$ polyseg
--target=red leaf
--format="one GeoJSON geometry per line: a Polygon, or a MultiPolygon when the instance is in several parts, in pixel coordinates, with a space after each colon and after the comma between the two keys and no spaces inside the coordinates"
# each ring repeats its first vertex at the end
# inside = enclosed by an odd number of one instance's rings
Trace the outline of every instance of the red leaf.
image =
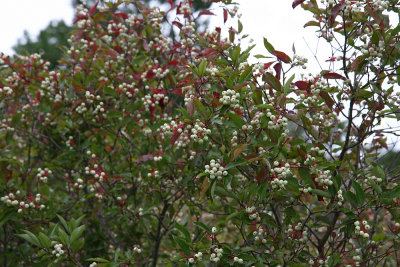
{"type": "Polygon", "coordinates": [[[306,91],[308,89],[309,85],[309,83],[305,81],[298,81],[294,83],[296,84],[295,85],[301,90],[306,91]]]}
{"type": "Polygon", "coordinates": [[[172,147],[176,141],[179,137],[181,133],[177,131],[179,130],[175,129],[173,134],[170,140],[170,143],[172,147]]]}
{"type": "Polygon", "coordinates": [[[226,8],[225,9],[224,7],[223,12],[224,23],[227,21],[228,17],[228,12],[226,8]]]}
{"type": "Polygon", "coordinates": [[[282,64],[280,62],[276,64],[275,64],[273,68],[275,69],[276,73],[275,77],[279,80],[280,80],[281,72],[282,68],[282,64]]]}
{"type": "Polygon", "coordinates": [[[269,69],[267,68],[271,68],[269,67],[275,62],[267,62],[269,63],[265,63],[264,66],[264,70],[269,69]]]}
{"type": "Polygon", "coordinates": [[[216,15],[214,13],[208,10],[204,10],[200,12],[198,16],[199,17],[202,15],[216,15]]]}
{"type": "Polygon", "coordinates": [[[170,61],[169,61],[168,65],[177,65],[178,63],[178,61],[176,60],[172,60],[170,61]]]}
{"type": "Polygon", "coordinates": [[[123,12],[119,13],[115,13],[114,16],[123,18],[124,19],[128,19],[128,15],[125,13],[121,13],[123,12]]]}
{"type": "Polygon", "coordinates": [[[194,104],[193,100],[190,100],[187,105],[187,111],[190,117],[192,117],[194,112],[194,104]]]}
{"type": "Polygon", "coordinates": [[[183,26],[183,24],[177,21],[173,21],[172,24],[176,25],[180,30],[183,26]]]}
{"type": "Polygon", "coordinates": [[[323,77],[326,79],[339,79],[346,80],[346,78],[341,75],[336,73],[332,73],[328,72],[328,73],[323,74],[323,77]]]}
{"type": "Polygon", "coordinates": [[[220,98],[222,96],[217,92],[213,92],[214,97],[216,98],[220,98]]]}
{"type": "Polygon", "coordinates": [[[97,7],[98,3],[98,0],[91,8],[89,11],[90,16],[93,16],[97,7]]]}
{"type": "Polygon", "coordinates": [[[174,9],[175,7],[175,5],[173,1],[172,0],[168,0],[168,4],[169,3],[171,7],[170,8],[166,13],[167,13],[174,9]]]}
{"type": "Polygon", "coordinates": [[[275,55],[277,58],[285,63],[289,63],[291,62],[291,58],[286,54],[284,52],[278,51],[274,50],[276,51],[272,51],[271,54],[275,55]]]}
{"type": "Polygon", "coordinates": [[[301,4],[306,0],[296,0],[292,3],[292,7],[293,9],[300,4],[301,4]]]}
{"type": "Polygon", "coordinates": [[[77,15],[74,20],[73,23],[74,24],[79,21],[83,19],[86,19],[88,17],[85,15],[77,15]]]}
{"type": "Polygon", "coordinates": [[[333,25],[335,22],[337,16],[342,9],[343,11],[343,9],[346,5],[345,3],[342,3],[338,4],[332,8],[329,19],[329,26],[333,26],[333,25]]]}
{"type": "Polygon", "coordinates": [[[215,59],[215,58],[219,52],[218,50],[211,48],[204,48],[206,49],[202,50],[201,54],[208,59],[215,59]]]}

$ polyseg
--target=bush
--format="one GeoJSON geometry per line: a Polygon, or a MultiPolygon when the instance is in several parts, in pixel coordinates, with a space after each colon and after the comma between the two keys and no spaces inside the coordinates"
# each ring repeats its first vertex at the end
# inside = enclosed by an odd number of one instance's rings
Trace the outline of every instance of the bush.
{"type": "Polygon", "coordinates": [[[399,171],[387,172],[376,159],[393,145],[386,143],[391,134],[398,135],[400,94],[399,47],[399,27],[390,26],[387,12],[399,13],[397,1],[296,1],[292,4],[311,12],[314,19],[305,25],[317,27],[318,36],[331,44],[334,54],[329,58],[330,68],[314,75],[301,75],[307,59],[277,50],[265,39],[266,55],[258,55],[265,63],[248,64],[251,48],[241,47],[242,24],[228,30],[220,28],[198,34],[193,29],[198,17],[221,12],[225,21],[235,19],[237,8],[227,0],[217,10],[192,13],[190,2],[184,2],[165,11],[150,9],[140,2],[127,0],[87,8],[79,5],[74,29],[59,68],[51,71],[39,55],[11,58],[2,55],[0,63],[1,113],[0,188],[3,194],[0,204],[1,251],[0,264],[6,266],[151,266],[396,266],[399,236],[399,171]],[[180,32],[175,41],[161,35],[162,19],[175,10],[178,17],[168,22],[180,32]],[[118,5],[136,5],[141,13],[130,15],[118,11],[118,5]]]}

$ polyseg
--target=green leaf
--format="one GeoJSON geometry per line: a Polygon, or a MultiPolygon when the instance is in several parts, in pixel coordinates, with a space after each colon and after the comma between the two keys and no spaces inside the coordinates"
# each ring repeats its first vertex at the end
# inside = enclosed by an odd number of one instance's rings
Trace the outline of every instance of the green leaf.
{"type": "Polygon", "coordinates": [[[299,174],[304,183],[311,187],[314,187],[314,184],[312,180],[308,169],[303,168],[299,168],[298,171],[299,174]]]}
{"type": "MultiPolygon", "coordinates": [[[[261,109],[275,109],[273,105],[267,104],[260,104],[255,106],[258,108],[261,109]]],[[[304,141],[303,142],[304,144],[304,141]]]]}
{"type": "Polygon", "coordinates": [[[400,187],[398,186],[394,188],[390,191],[384,193],[383,196],[385,198],[392,199],[400,196],[400,187]]]}
{"type": "Polygon", "coordinates": [[[244,159],[240,159],[236,161],[231,163],[227,164],[224,169],[227,170],[228,170],[235,167],[242,165],[246,163],[246,160],[244,159]]]}
{"type": "Polygon", "coordinates": [[[203,76],[204,73],[207,65],[207,61],[205,60],[201,60],[203,61],[199,64],[198,71],[199,76],[203,76]]]}
{"type": "Polygon", "coordinates": [[[113,89],[109,87],[104,87],[103,89],[103,93],[107,95],[113,96],[114,97],[118,97],[118,93],[113,89]]]}
{"type": "Polygon", "coordinates": [[[8,211],[3,214],[3,215],[0,219],[0,228],[2,227],[4,223],[5,223],[9,220],[12,219],[17,212],[15,209],[12,209],[8,211]]]}
{"type": "Polygon", "coordinates": [[[264,36],[264,45],[267,50],[271,53],[274,51],[275,51],[275,49],[268,41],[264,36]]]}
{"type": "Polygon", "coordinates": [[[176,242],[185,254],[185,255],[189,256],[191,254],[189,245],[185,242],[185,240],[177,236],[173,236],[174,241],[176,242]]]}
{"type": "Polygon", "coordinates": [[[252,71],[252,67],[247,67],[240,76],[238,82],[240,84],[241,84],[245,81],[246,81],[252,71]]]}
{"type": "Polygon", "coordinates": [[[27,230],[21,230],[26,234],[17,234],[17,236],[18,236],[37,246],[39,247],[43,247],[42,246],[38,238],[31,232],[27,230]]]}
{"type": "Polygon", "coordinates": [[[200,228],[207,232],[209,234],[211,234],[211,230],[208,226],[203,223],[199,221],[197,221],[193,223],[195,224],[195,225],[200,228]]]}
{"type": "Polygon", "coordinates": [[[195,99],[194,102],[195,105],[197,109],[196,109],[200,114],[201,115],[204,117],[208,117],[208,113],[205,107],[204,106],[199,100],[195,99]]]}
{"type": "Polygon", "coordinates": [[[79,239],[84,231],[85,231],[86,227],[85,225],[82,225],[78,227],[73,230],[71,234],[70,241],[71,244],[74,243],[75,240],[79,239]]]}
{"type": "Polygon", "coordinates": [[[354,193],[350,191],[346,191],[344,194],[344,197],[346,201],[350,202],[350,203],[353,207],[357,207],[357,199],[354,193]]]}
{"type": "Polygon", "coordinates": [[[283,91],[282,90],[282,86],[280,82],[272,73],[268,72],[264,74],[264,77],[266,82],[273,88],[279,92],[283,91]]]}
{"type": "Polygon", "coordinates": [[[318,189],[313,189],[310,191],[314,194],[322,196],[328,198],[332,197],[331,196],[329,193],[318,189]]]}
{"type": "Polygon", "coordinates": [[[235,124],[237,126],[240,128],[244,125],[244,122],[242,118],[235,113],[232,113],[230,112],[226,114],[235,124]]]}
{"type": "Polygon", "coordinates": [[[355,181],[352,182],[352,187],[353,187],[356,193],[356,198],[359,205],[362,205],[364,203],[365,199],[365,194],[363,190],[359,184],[355,181]]]}
{"type": "Polygon", "coordinates": [[[89,258],[85,260],[88,261],[95,262],[104,263],[109,263],[111,262],[107,260],[102,258],[89,258]]]}
{"type": "Polygon", "coordinates": [[[289,92],[290,88],[290,86],[295,77],[295,74],[293,74],[286,82],[284,85],[284,93],[285,97],[289,92]]]}
{"type": "Polygon", "coordinates": [[[372,187],[378,194],[379,196],[382,192],[382,191],[381,187],[374,182],[375,181],[369,180],[368,182],[372,187]]]}
{"type": "Polygon", "coordinates": [[[57,235],[59,238],[62,244],[69,248],[70,244],[68,235],[67,234],[63,229],[59,228],[58,229],[58,235],[57,235]]]}
{"type": "Polygon", "coordinates": [[[49,249],[51,246],[51,242],[50,238],[41,232],[38,235],[38,237],[40,241],[40,242],[43,246],[44,247],[47,249],[49,249]]]}
{"type": "Polygon", "coordinates": [[[189,231],[183,226],[179,224],[176,221],[175,224],[175,228],[176,228],[184,235],[187,242],[191,242],[191,239],[189,231]]]}
{"type": "Polygon", "coordinates": [[[64,227],[67,232],[69,233],[71,232],[70,229],[69,225],[67,223],[63,217],[57,214],[57,216],[60,221],[64,227]]]}

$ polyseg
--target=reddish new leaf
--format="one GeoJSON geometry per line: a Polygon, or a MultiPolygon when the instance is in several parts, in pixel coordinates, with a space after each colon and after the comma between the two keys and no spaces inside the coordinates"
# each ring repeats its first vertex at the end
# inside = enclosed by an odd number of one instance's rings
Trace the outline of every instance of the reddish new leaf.
{"type": "Polygon", "coordinates": [[[323,74],[323,77],[326,79],[339,79],[346,80],[346,78],[339,74],[335,73],[328,72],[328,73],[323,74]]]}
{"type": "Polygon", "coordinates": [[[224,23],[227,21],[228,17],[228,12],[226,8],[225,9],[224,7],[223,12],[224,23]]]}
{"type": "Polygon", "coordinates": [[[273,68],[275,69],[276,73],[275,77],[279,80],[280,80],[282,68],[282,64],[279,62],[280,63],[275,64],[273,68]]]}
{"type": "Polygon", "coordinates": [[[338,4],[331,9],[331,11],[329,19],[329,26],[333,26],[334,22],[335,23],[337,15],[343,10],[346,5],[345,3],[340,3],[338,4]]]}
{"type": "Polygon", "coordinates": [[[327,92],[323,91],[322,92],[321,90],[320,95],[324,100],[326,104],[329,108],[331,111],[334,103],[334,101],[327,92]]]}
{"type": "Polygon", "coordinates": [[[195,107],[193,100],[190,100],[187,105],[187,111],[190,117],[192,117],[194,113],[194,105],[195,107]]]}
{"type": "Polygon", "coordinates": [[[291,58],[286,54],[283,52],[275,50],[276,51],[272,51],[271,54],[275,55],[277,58],[285,63],[289,63],[291,62],[291,58]]]}
{"type": "Polygon", "coordinates": [[[174,144],[177,140],[181,134],[177,129],[175,129],[173,134],[170,140],[170,141],[171,146],[175,145],[174,144]]]}
{"type": "Polygon", "coordinates": [[[307,90],[309,87],[309,83],[305,81],[298,81],[296,82],[295,83],[295,84],[300,90],[307,91],[307,90]]]}
{"type": "Polygon", "coordinates": [[[98,0],[91,8],[89,11],[90,16],[93,16],[97,7],[98,3],[98,0]]]}
{"type": "Polygon", "coordinates": [[[125,13],[121,13],[123,12],[119,13],[115,13],[114,16],[116,17],[120,17],[124,19],[128,19],[128,15],[125,13]]]}
{"type": "Polygon", "coordinates": [[[204,10],[200,12],[198,16],[199,17],[203,15],[216,15],[214,13],[208,10],[204,10]]]}
{"type": "Polygon", "coordinates": [[[172,0],[168,0],[168,4],[169,3],[171,7],[170,8],[166,13],[168,13],[175,8],[175,5],[173,1],[172,0]]]}
{"type": "Polygon", "coordinates": [[[173,21],[172,24],[176,25],[180,30],[183,26],[183,24],[177,21],[173,21]]]}
{"type": "Polygon", "coordinates": [[[293,9],[297,6],[303,3],[305,0],[296,0],[292,3],[292,7],[293,9]]]}

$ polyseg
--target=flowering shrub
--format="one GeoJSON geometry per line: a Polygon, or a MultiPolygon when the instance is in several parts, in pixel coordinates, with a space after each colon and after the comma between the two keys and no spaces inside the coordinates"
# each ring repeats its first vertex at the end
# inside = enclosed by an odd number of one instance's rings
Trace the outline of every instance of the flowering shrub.
{"type": "MultiPolygon", "coordinates": [[[[304,75],[301,71],[307,68],[307,60],[296,53],[292,58],[263,39],[268,57],[264,63],[249,64],[250,49],[241,46],[242,24],[225,32],[221,27],[200,34],[193,30],[198,17],[213,14],[217,10],[192,13],[191,3],[184,1],[166,11],[147,7],[139,2],[126,0],[92,7],[79,6],[73,31],[60,68],[51,72],[39,55],[12,58],[2,55],[0,60],[1,154],[0,265],[5,266],[301,266],[396,266],[398,260],[400,221],[398,172],[387,172],[375,159],[388,148],[387,137],[398,134],[399,120],[400,48],[398,44],[400,27],[390,25],[387,12],[399,14],[397,1],[294,1],[293,7],[299,6],[312,13],[314,19],[305,25],[318,27],[318,36],[331,44],[334,52],[328,60],[330,68],[315,74],[304,75]],[[168,21],[180,33],[176,41],[162,36],[163,19],[176,10],[177,18],[168,21]],[[120,12],[118,6],[135,5],[141,13],[130,15],[120,12]]],[[[234,19],[237,11],[227,0],[219,3],[224,22],[234,19]]]]}

